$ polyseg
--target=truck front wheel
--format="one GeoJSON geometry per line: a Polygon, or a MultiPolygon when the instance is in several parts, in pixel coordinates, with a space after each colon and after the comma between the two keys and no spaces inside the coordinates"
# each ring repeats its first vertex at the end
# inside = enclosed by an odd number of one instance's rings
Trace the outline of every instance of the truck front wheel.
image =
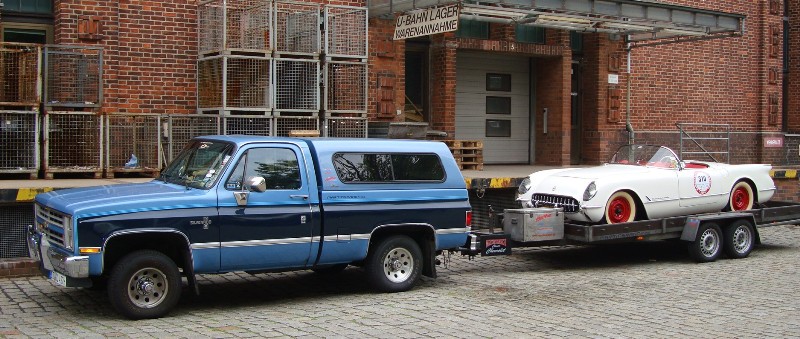
{"type": "Polygon", "coordinates": [[[698,262],[711,262],[716,260],[722,252],[722,232],[720,228],[716,223],[707,222],[702,224],[698,230],[697,238],[689,244],[689,254],[698,262]]]}
{"type": "Polygon", "coordinates": [[[132,319],[158,318],[168,313],[177,303],[180,297],[181,281],[181,276],[174,262],[168,257],[160,252],[149,250],[141,250],[129,254],[120,259],[112,271],[107,288],[110,302],[117,312],[132,319]]]}
{"type": "Polygon", "coordinates": [[[392,236],[385,239],[379,243],[370,251],[365,268],[369,279],[373,286],[378,290],[385,292],[399,292],[406,291],[412,288],[419,278],[422,265],[422,253],[420,247],[414,240],[407,236],[392,236]]]}

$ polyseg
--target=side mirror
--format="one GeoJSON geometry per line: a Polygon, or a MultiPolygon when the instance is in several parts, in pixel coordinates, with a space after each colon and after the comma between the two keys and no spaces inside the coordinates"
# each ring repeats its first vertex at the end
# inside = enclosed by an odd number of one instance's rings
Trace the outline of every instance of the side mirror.
{"type": "Polygon", "coordinates": [[[677,166],[679,170],[681,170],[685,169],[686,165],[684,161],[678,161],[678,166],[677,166]]]}
{"type": "Polygon", "coordinates": [[[260,176],[253,176],[246,179],[246,186],[250,191],[259,192],[265,192],[266,190],[266,183],[264,178],[260,176]]]}

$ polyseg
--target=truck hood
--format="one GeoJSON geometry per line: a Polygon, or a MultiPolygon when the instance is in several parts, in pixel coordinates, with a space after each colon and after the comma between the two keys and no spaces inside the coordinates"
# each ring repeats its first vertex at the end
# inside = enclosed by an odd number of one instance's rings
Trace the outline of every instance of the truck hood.
{"type": "Polygon", "coordinates": [[[209,207],[204,201],[208,201],[208,195],[213,195],[215,191],[209,191],[197,189],[187,189],[183,186],[156,181],[146,183],[126,184],[99,186],[67,189],[38,194],[35,199],[38,204],[78,217],[85,217],[120,214],[152,210],[165,210],[192,207],[209,207]]]}

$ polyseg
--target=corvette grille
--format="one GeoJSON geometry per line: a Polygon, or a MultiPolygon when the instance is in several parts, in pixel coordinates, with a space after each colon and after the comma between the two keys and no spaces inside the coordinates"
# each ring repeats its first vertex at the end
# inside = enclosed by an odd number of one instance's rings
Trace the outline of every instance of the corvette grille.
{"type": "Polygon", "coordinates": [[[571,213],[578,212],[580,206],[578,201],[575,199],[570,197],[546,194],[533,194],[532,200],[532,204],[537,207],[559,207],[563,208],[565,213],[571,213]]]}

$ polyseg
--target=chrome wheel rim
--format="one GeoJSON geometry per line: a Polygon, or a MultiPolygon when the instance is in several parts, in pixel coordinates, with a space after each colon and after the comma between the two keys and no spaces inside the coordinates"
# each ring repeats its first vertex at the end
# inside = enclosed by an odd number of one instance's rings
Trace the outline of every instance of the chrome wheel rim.
{"type": "Polygon", "coordinates": [[[738,253],[743,253],[747,251],[751,245],[751,234],[749,228],[744,226],[740,226],[735,229],[732,237],[734,250],[738,253]]]}
{"type": "Polygon", "coordinates": [[[142,308],[152,308],[158,306],[164,299],[168,292],[168,285],[166,275],[160,270],[153,268],[143,268],[132,275],[128,285],[128,292],[129,300],[136,306],[142,308]]]}
{"type": "Polygon", "coordinates": [[[707,229],[702,233],[700,238],[701,250],[702,254],[706,257],[713,257],[718,250],[719,246],[719,238],[717,233],[712,229],[707,229]]]}
{"type": "Polygon", "coordinates": [[[414,264],[414,260],[410,252],[404,248],[395,248],[388,252],[383,261],[383,271],[388,280],[394,283],[401,283],[407,280],[412,275],[414,264]]]}

